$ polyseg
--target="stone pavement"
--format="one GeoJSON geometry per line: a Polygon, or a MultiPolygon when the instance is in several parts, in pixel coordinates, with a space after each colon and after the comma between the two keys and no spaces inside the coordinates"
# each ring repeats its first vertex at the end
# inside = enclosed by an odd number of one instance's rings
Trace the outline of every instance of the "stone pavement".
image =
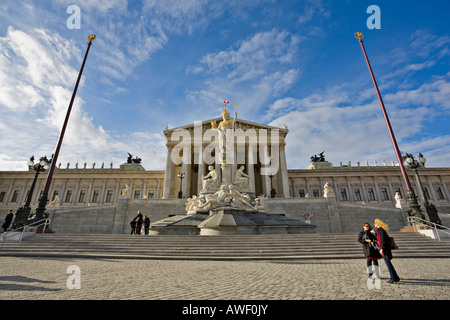
{"type": "Polygon", "coordinates": [[[384,262],[380,260],[381,288],[368,287],[364,259],[319,260],[239,261],[183,261],[169,260],[49,258],[0,257],[0,300],[207,300],[380,300],[447,300],[450,296],[450,258],[436,258],[396,259],[392,261],[402,280],[399,284],[387,284],[388,273],[384,262]]]}

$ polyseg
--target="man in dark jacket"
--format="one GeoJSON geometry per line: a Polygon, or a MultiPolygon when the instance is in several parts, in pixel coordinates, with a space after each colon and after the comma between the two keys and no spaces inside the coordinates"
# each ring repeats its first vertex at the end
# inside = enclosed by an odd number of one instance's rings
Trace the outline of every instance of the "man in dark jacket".
{"type": "Polygon", "coordinates": [[[148,235],[149,233],[150,222],[150,218],[146,215],[144,217],[144,227],[145,235],[148,235]]]}
{"type": "Polygon", "coordinates": [[[141,235],[141,230],[143,222],[143,216],[141,212],[142,211],[138,211],[138,213],[134,220],[136,221],[135,230],[135,234],[140,235],[141,235]]]}
{"type": "Polygon", "coordinates": [[[13,219],[13,210],[9,210],[9,212],[6,216],[3,224],[2,225],[3,230],[4,228],[3,232],[6,232],[10,225],[13,219]]]}

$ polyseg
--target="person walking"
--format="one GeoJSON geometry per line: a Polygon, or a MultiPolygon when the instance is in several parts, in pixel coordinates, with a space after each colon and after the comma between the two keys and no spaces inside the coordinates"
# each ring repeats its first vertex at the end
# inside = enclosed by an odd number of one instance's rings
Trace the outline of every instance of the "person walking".
{"type": "Polygon", "coordinates": [[[9,212],[6,216],[4,220],[4,223],[2,224],[3,232],[6,232],[10,225],[13,219],[13,210],[9,210],[9,212]]]}
{"type": "Polygon", "coordinates": [[[149,233],[150,222],[150,218],[146,215],[144,217],[144,227],[145,235],[148,235],[149,233]]]}
{"type": "Polygon", "coordinates": [[[388,283],[392,283],[399,282],[400,278],[397,273],[391,261],[393,258],[390,238],[388,234],[389,230],[388,225],[379,219],[374,219],[374,225],[377,229],[377,239],[379,246],[379,251],[383,258],[388,269],[390,276],[388,283]]]}
{"type": "Polygon", "coordinates": [[[142,211],[138,211],[138,213],[135,219],[136,223],[135,230],[135,234],[140,235],[141,235],[141,231],[143,222],[143,216],[141,212],[142,211]]]}
{"type": "Polygon", "coordinates": [[[132,236],[135,232],[136,222],[136,218],[135,218],[130,222],[131,230],[131,234],[132,236]]]}
{"type": "Polygon", "coordinates": [[[378,260],[382,258],[382,257],[378,249],[377,236],[376,238],[375,232],[369,223],[364,223],[362,227],[363,229],[359,232],[358,237],[358,242],[362,244],[363,249],[363,253],[366,259],[367,267],[367,271],[370,278],[374,272],[377,276],[379,278],[378,260]]]}

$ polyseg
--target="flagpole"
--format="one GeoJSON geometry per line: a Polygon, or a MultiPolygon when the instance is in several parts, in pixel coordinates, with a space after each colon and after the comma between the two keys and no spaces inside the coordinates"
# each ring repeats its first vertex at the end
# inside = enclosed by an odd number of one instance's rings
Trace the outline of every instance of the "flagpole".
{"type": "Polygon", "coordinates": [[[44,214],[46,209],[46,205],[48,201],[48,194],[59,153],[62,143],[68,122],[74,101],[78,87],[85,64],[92,42],[96,37],[95,35],[88,35],[88,45],[79,73],[73,92],[68,108],[58,141],[55,152],[52,157],[51,164],[42,196],[39,200],[39,204],[36,210],[36,214],[34,220],[39,220],[44,218],[44,214]]]}
{"type": "Polygon", "coordinates": [[[408,194],[408,199],[410,207],[412,211],[412,215],[422,218],[423,216],[421,212],[420,207],[417,201],[417,197],[415,195],[404,167],[400,151],[388,116],[385,107],[384,103],[377,84],[375,77],[368,58],[363,42],[363,34],[359,32],[355,32],[355,37],[358,38],[370,73],[379,101],[384,117],[397,159],[403,177],[407,188],[408,194]]]}

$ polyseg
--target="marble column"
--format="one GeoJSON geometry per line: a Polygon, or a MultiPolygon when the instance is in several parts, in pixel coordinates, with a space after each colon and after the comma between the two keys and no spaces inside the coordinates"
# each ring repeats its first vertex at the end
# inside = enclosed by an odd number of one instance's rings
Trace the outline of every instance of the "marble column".
{"type": "Polygon", "coordinates": [[[171,189],[174,177],[174,164],[172,161],[171,156],[171,152],[173,148],[173,146],[167,146],[167,156],[166,161],[165,178],[164,182],[163,199],[169,199],[171,195],[171,189]]]}
{"type": "Polygon", "coordinates": [[[362,177],[359,177],[362,190],[363,198],[364,202],[367,203],[368,203],[368,198],[367,193],[364,182],[362,177]]]}
{"type": "Polygon", "coordinates": [[[27,185],[27,181],[25,181],[22,186],[22,188],[19,194],[19,196],[17,200],[17,203],[21,205],[21,204],[25,202],[26,201],[23,201],[25,194],[26,187],[27,185]]]}
{"type": "Polygon", "coordinates": [[[256,192],[255,181],[255,174],[254,163],[256,163],[255,158],[253,153],[254,151],[253,146],[254,145],[250,143],[248,146],[248,152],[247,169],[246,167],[249,177],[249,190],[252,194],[256,192]]]}
{"type": "Polygon", "coordinates": [[[100,195],[99,204],[103,204],[105,199],[104,200],[105,196],[106,182],[106,180],[103,180],[102,189],[100,193],[100,195]]]}
{"type": "Polygon", "coordinates": [[[11,182],[9,186],[8,191],[6,193],[5,197],[3,201],[4,201],[4,205],[7,205],[11,196],[11,194],[14,184],[14,182],[11,182]]]}
{"type": "Polygon", "coordinates": [[[289,181],[288,177],[287,164],[285,152],[285,146],[281,144],[280,149],[280,166],[281,174],[283,197],[288,198],[290,198],[289,181]]]}
{"type": "Polygon", "coordinates": [[[76,201],[78,193],[79,186],[80,182],[80,179],[75,180],[77,181],[75,187],[72,200],[71,203],[72,205],[76,205],[76,201]]]}
{"type": "Polygon", "coordinates": [[[444,194],[447,200],[450,201],[450,194],[445,182],[445,181],[442,177],[441,175],[440,177],[439,177],[443,188],[444,194]]]}
{"type": "Polygon", "coordinates": [[[349,179],[347,178],[346,177],[348,191],[349,195],[349,200],[350,202],[354,202],[354,197],[351,183],[349,179]]]}
{"type": "Polygon", "coordinates": [[[192,177],[191,176],[191,164],[187,164],[183,163],[181,173],[184,173],[185,175],[182,181],[182,184],[181,189],[183,194],[183,198],[188,198],[190,194],[190,183],[189,183],[192,177]]]}
{"type": "Polygon", "coordinates": [[[119,179],[116,179],[116,184],[114,194],[114,203],[117,203],[118,201],[119,196],[121,191],[120,188],[120,184],[119,179]]]}
{"type": "Polygon", "coordinates": [[[382,199],[378,184],[376,179],[374,178],[373,178],[376,191],[377,197],[378,202],[381,203],[382,201],[382,199]]]}
{"type": "Polygon", "coordinates": [[[388,184],[389,191],[391,196],[390,195],[391,202],[396,203],[395,197],[395,193],[394,191],[390,180],[389,177],[386,177],[388,184]]]}
{"type": "MultiPolygon", "coordinates": [[[[430,196],[432,196],[433,197],[433,201],[437,201],[438,200],[436,195],[434,187],[431,181],[432,180],[426,179],[428,180],[428,184],[430,189],[430,196]]],[[[431,200],[432,200],[432,199],[428,199],[431,200]]]]}
{"type": "Polygon", "coordinates": [[[31,205],[35,205],[37,200],[38,198],[39,200],[39,193],[40,181],[38,181],[40,180],[36,181],[36,183],[34,191],[32,196],[31,205]]]}
{"type": "Polygon", "coordinates": [[[61,206],[63,202],[65,199],[65,193],[67,182],[67,180],[65,180],[61,189],[61,192],[59,196],[59,205],[61,206]]]}

